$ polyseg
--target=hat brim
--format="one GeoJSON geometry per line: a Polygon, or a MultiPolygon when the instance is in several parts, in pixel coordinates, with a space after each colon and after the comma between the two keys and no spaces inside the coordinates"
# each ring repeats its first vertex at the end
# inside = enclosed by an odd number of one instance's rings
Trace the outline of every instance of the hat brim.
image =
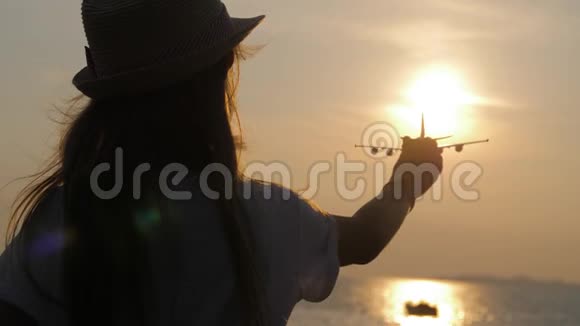
{"type": "Polygon", "coordinates": [[[144,67],[101,78],[96,77],[90,67],[85,67],[74,76],[73,83],[77,89],[87,96],[93,99],[99,99],[124,95],[129,95],[165,87],[178,82],[187,80],[193,74],[216,63],[230,51],[237,46],[265,19],[264,15],[252,18],[231,18],[233,30],[230,36],[208,48],[192,53],[168,60],[163,63],[144,67]]]}

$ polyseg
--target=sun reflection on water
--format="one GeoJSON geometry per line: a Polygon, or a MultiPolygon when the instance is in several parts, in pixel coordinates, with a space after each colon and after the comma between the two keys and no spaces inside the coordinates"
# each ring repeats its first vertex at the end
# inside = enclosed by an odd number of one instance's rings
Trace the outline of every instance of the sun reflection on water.
{"type": "Polygon", "coordinates": [[[457,294],[459,290],[458,285],[440,281],[428,280],[396,280],[398,281],[386,283],[383,295],[386,303],[383,312],[385,319],[388,323],[393,323],[403,326],[446,326],[455,325],[461,321],[464,315],[462,306],[457,294]],[[437,317],[420,317],[407,315],[405,306],[407,303],[418,304],[422,302],[434,306],[438,309],[438,313],[437,317]]]}

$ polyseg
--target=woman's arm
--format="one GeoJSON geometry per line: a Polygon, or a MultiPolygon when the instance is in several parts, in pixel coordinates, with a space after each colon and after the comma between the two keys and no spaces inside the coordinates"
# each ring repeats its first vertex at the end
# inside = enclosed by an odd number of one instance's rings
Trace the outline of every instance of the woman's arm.
{"type": "Polygon", "coordinates": [[[381,196],[373,199],[356,212],[352,218],[336,217],[339,235],[338,254],[341,266],[346,266],[354,264],[367,264],[373,261],[383,250],[393,238],[400,228],[402,224],[414,205],[415,199],[425,193],[437,179],[442,168],[442,162],[441,151],[434,140],[428,138],[422,139],[410,139],[406,138],[403,147],[403,151],[399,160],[395,166],[393,176],[388,184],[383,189],[381,196]],[[421,180],[416,184],[415,179],[421,180]]]}
{"type": "Polygon", "coordinates": [[[36,326],[38,325],[36,321],[22,311],[16,307],[7,303],[0,301],[0,325],[23,326],[36,326]]]}
{"type": "Polygon", "coordinates": [[[376,258],[393,238],[400,228],[412,207],[412,201],[407,199],[396,200],[394,196],[394,188],[392,184],[387,184],[383,190],[383,196],[372,200],[365,205],[351,218],[345,217],[336,217],[339,233],[339,257],[341,266],[347,266],[353,264],[357,264],[361,265],[370,263],[376,258]]]}

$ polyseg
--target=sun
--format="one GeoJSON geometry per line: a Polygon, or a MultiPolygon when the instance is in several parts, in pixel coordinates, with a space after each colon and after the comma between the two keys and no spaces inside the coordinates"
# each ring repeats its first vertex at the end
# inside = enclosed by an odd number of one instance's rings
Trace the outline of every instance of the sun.
{"type": "Polygon", "coordinates": [[[465,111],[472,105],[478,102],[478,98],[468,88],[462,77],[457,70],[447,66],[431,66],[419,72],[402,94],[403,103],[396,107],[397,115],[408,123],[410,127],[416,130],[420,127],[420,116],[424,113],[427,126],[427,135],[435,137],[453,134],[458,131],[458,124],[464,122],[465,111]]]}

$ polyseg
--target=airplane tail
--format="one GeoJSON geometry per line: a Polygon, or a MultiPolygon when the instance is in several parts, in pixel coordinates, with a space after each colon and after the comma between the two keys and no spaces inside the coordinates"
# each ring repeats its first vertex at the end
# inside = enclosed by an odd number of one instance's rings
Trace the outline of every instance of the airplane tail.
{"type": "Polygon", "coordinates": [[[425,126],[424,113],[422,113],[421,122],[421,133],[420,138],[425,138],[425,126]]]}
{"type": "MultiPolygon", "coordinates": [[[[422,113],[421,124],[421,133],[420,138],[425,138],[426,134],[425,128],[425,124],[424,113],[422,113]]],[[[450,136],[441,137],[437,138],[434,138],[435,142],[436,141],[447,139],[452,137],[454,137],[450,135],[450,136]]]]}

